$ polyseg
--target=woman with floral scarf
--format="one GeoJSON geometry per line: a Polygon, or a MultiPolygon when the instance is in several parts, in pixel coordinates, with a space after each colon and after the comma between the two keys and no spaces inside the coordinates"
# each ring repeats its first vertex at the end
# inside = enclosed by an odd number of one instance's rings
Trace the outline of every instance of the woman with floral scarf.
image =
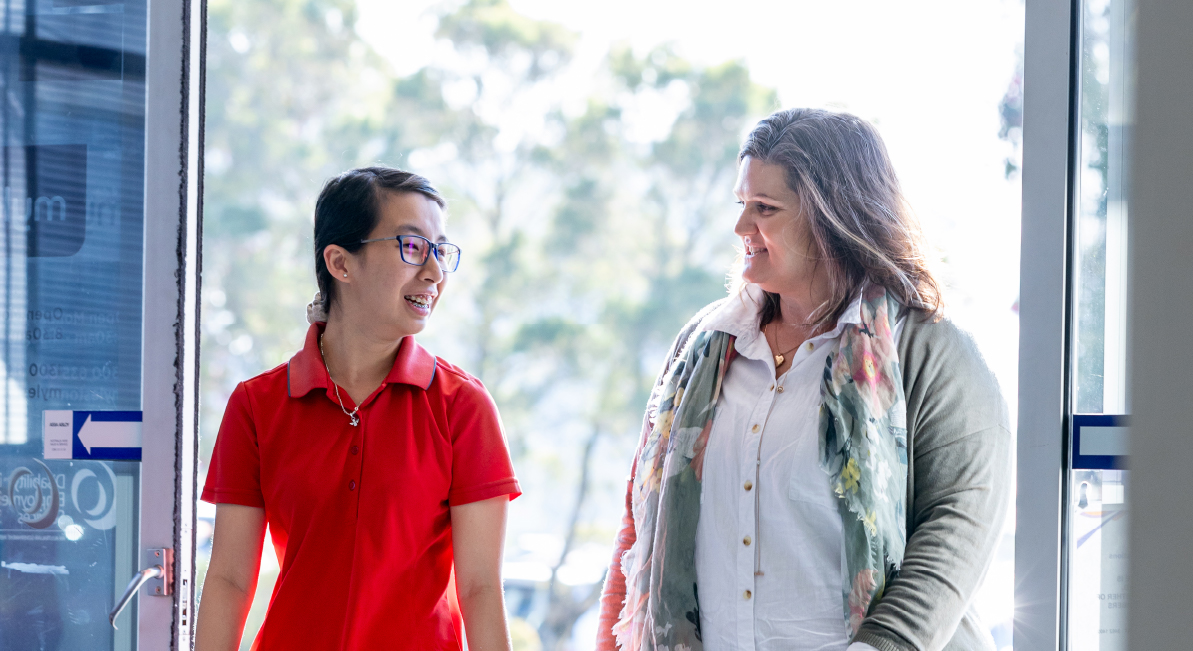
{"type": "Polygon", "coordinates": [[[735,193],[742,208],[735,230],[744,248],[740,278],[729,296],[703,309],[678,336],[651,395],[627,494],[626,513],[602,599],[598,648],[659,651],[796,650],[816,651],[993,650],[993,641],[969,606],[994,552],[1009,499],[1011,444],[1007,414],[996,382],[970,339],[940,314],[940,289],[926,266],[921,235],[904,201],[884,144],[871,125],[851,115],[801,109],[778,112],[759,123],[741,148],[735,193]]]}

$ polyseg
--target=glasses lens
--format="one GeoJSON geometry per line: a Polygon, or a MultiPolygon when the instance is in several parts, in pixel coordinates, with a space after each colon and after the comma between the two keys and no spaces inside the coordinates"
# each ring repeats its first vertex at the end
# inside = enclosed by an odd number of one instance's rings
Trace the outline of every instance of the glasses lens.
{"type": "Polygon", "coordinates": [[[399,242],[401,256],[404,262],[414,265],[422,265],[426,260],[429,249],[429,243],[424,239],[417,236],[401,236],[399,242]]]}
{"type": "Polygon", "coordinates": [[[440,243],[437,248],[440,266],[446,272],[453,272],[457,270],[460,261],[461,251],[459,247],[453,244],[447,243],[440,243]]]}

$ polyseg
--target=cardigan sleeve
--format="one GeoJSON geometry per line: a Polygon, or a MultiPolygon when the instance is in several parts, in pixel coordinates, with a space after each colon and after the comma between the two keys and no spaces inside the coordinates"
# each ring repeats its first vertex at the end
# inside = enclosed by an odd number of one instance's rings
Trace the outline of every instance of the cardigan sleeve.
{"type": "Polygon", "coordinates": [[[900,346],[912,457],[909,467],[909,513],[908,538],[902,568],[862,624],[854,640],[870,644],[881,651],[939,651],[943,649],[994,649],[988,634],[966,610],[981,583],[999,541],[1010,499],[1013,447],[1007,411],[997,383],[972,340],[947,320],[932,321],[919,314],[912,315],[900,346]]]}
{"type": "Polygon", "coordinates": [[[653,415],[651,411],[672,363],[676,358],[691,335],[695,332],[700,321],[726,299],[721,299],[707,306],[691,319],[674,340],[652,389],[644,417],[639,445],[636,450],[627,484],[624,513],[619,531],[615,540],[615,548],[600,599],[600,611],[597,633],[596,651],[617,651],[618,647],[612,629],[618,621],[626,597],[626,580],[622,570],[622,557],[632,546],[637,539],[632,510],[632,492],[633,480],[636,473],[636,463],[641,447],[652,427],[653,415]]]}

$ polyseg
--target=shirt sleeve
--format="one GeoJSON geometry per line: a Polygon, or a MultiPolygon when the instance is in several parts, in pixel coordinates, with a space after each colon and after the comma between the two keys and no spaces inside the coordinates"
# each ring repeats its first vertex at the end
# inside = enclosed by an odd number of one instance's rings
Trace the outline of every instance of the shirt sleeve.
{"type": "Polygon", "coordinates": [[[264,501],[260,485],[260,456],[255,425],[250,402],[244,383],[239,383],[229,399],[217,437],[201,499],[213,504],[235,504],[264,508],[264,501]]]}
{"type": "Polygon", "coordinates": [[[461,384],[449,413],[452,447],[452,479],[448,499],[450,505],[455,506],[506,495],[512,500],[521,494],[496,406],[489,394],[476,379],[461,384]]]}

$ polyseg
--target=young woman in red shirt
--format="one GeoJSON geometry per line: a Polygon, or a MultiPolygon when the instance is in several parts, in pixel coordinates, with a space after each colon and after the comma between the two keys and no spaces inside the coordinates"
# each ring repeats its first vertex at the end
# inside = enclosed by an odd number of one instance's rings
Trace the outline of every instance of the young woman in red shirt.
{"type": "Polygon", "coordinates": [[[198,616],[196,651],[237,650],[256,586],[266,525],[281,567],[264,622],[253,649],[461,649],[448,594],[452,569],[469,648],[475,651],[509,651],[500,570],[508,500],[520,494],[496,408],[479,380],[427,352],[413,340],[424,328],[460,258],[460,248],[446,241],[442,198],[423,177],[395,169],[372,167],[349,171],[328,182],[317,200],[314,231],[316,275],[323,300],[302,348],[289,362],[238,385],[229,399],[201,498],[218,505],[212,553],[198,616]]]}

